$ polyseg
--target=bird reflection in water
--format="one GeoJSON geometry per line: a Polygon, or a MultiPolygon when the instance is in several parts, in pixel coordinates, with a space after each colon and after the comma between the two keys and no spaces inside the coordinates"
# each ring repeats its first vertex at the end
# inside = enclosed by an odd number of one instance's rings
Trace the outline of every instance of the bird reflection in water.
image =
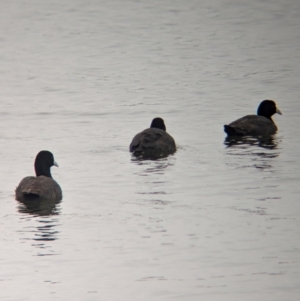
{"type": "Polygon", "coordinates": [[[138,184],[136,194],[138,194],[140,200],[139,204],[145,205],[149,205],[156,209],[170,204],[169,198],[170,197],[166,196],[172,192],[165,191],[166,184],[164,183],[168,182],[168,177],[163,176],[166,174],[167,175],[170,168],[174,165],[176,160],[175,156],[171,156],[155,160],[136,158],[132,158],[132,163],[137,165],[135,174],[139,176],[137,179],[138,184]]]}
{"type": "Polygon", "coordinates": [[[27,240],[33,241],[35,242],[31,245],[40,249],[38,256],[55,255],[55,253],[52,249],[52,245],[49,245],[49,242],[56,240],[59,232],[57,229],[58,223],[58,216],[60,213],[60,209],[59,205],[60,201],[38,200],[28,200],[26,201],[19,201],[18,211],[22,214],[21,217],[22,224],[26,223],[26,224],[21,231],[24,235],[22,239],[27,240]],[[39,224],[37,225],[32,226],[32,222],[39,224]]]}
{"type": "Polygon", "coordinates": [[[141,175],[145,176],[149,173],[154,173],[163,174],[165,169],[166,169],[174,165],[175,156],[169,156],[169,157],[157,159],[156,160],[152,159],[134,158],[134,157],[131,159],[132,163],[133,163],[140,166],[147,167],[141,172],[142,171],[137,172],[141,175]]]}
{"type": "Polygon", "coordinates": [[[243,146],[241,145],[248,146],[258,146],[267,149],[276,149],[278,145],[278,143],[277,138],[273,136],[265,137],[249,137],[245,136],[247,137],[226,137],[224,143],[227,147],[238,146],[243,146]]]}
{"type": "Polygon", "coordinates": [[[38,199],[36,200],[27,200],[19,201],[19,205],[18,209],[20,213],[27,213],[33,215],[44,216],[55,215],[59,215],[59,210],[57,206],[61,201],[42,200],[38,199]]]}
{"type": "Polygon", "coordinates": [[[278,138],[275,136],[270,136],[268,137],[226,137],[224,143],[226,146],[227,154],[237,156],[247,156],[251,158],[255,163],[252,165],[257,168],[266,170],[267,169],[271,169],[272,167],[270,159],[278,157],[280,153],[278,146],[278,138]]]}

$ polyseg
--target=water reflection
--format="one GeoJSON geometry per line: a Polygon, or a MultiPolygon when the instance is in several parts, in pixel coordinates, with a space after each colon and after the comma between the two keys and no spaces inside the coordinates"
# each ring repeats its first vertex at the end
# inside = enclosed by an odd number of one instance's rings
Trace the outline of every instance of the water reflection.
{"type": "Polygon", "coordinates": [[[58,215],[60,214],[60,206],[59,208],[60,201],[37,200],[29,201],[18,201],[18,210],[21,215],[20,220],[23,227],[19,232],[21,232],[23,237],[20,239],[23,240],[34,241],[33,246],[39,249],[37,256],[55,255],[54,251],[51,244],[48,242],[52,242],[58,239],[59,232],[57,228],[59,223],[58,215]]]}
{"type": "Polygon", "coordinates": [[[273,150],[271,149],[276,149],[278,145],[278,142],[277,137],[273,136],[265,137],[249,137],[245,136],[247,137],[226,137],[224,143],[227,147],[242,146],[257,146],[263,148],[273,150]]]}
{"type": "Polygon", "coordinates": [[[174,165],[175,156],[170,156],[169,157],[157,159],[155,160],[138,158],[132,157],[131,162],[139,166],[144,167],[146,168],[138,172],[139,175],[143,176],[147,176],[149,173],[164,174],[165,170],[170,167],[174,165]]]}
{"type": "MultiPolygon", "coordinates": [[[[269,137],[226,137],[224,143],[226,146],[227,155],[231,155],[245,159],[245,157],[251,159],[251,166],[259,169],[266,170],[272,170],[272,159],[278,157],[280,153],[278,145],[279,143],[277,136],[271,136],[269,137]]],[[[231,163],[230,165],[239,163],[236,160],[235,163],[231,163]]],[[[245,163],[241,165],[245,168],[245,163]]],[[[249,162],[246,162],[248,168],[248,165],[249,162]]]]}
{"type": "Polygon", "coordinates": [[[42,200],[38,199],[40,200],[28,200],[18,201],[19,203],[18,211],[21,213],[25,213],[33,215],[44,216],[53,215],[57,215],[59,214],[59,210],[57,206],[61,201],[42,200]]]}
{"type": "Polygon", "coordinates": [[[166,184],[168,181],[168,177],[165,176],[170,168],[174,165],[175,161],[175,156],[171,155],[171,156],[154,160],[144,159],[132,157],[131,162],[136,165],[137,170],[134,174],[138,175],[137,182],[137,189],[136,194],[139,195],[139,203],[144,205],[147,204],[156,209],[161,208],[161,206],[169,205],[172,201],[168,200],[168,195],[170,192],[165,191],[166,184]]]}

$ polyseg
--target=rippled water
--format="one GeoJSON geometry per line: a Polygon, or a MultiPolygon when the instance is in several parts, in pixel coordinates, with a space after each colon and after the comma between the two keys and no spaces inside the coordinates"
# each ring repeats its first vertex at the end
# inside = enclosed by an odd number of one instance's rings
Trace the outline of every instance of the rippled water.
{"type": "Polygon", "coordinates": [[[175,0],[157,1],[31,1],[2,1],[0,12],[1,110],[0,115],[1,167],[0,296],[2,300],[241,300],[287,301],[299,299],[300,291],[299,147],[300,9],[300,2],[295,0],[253,1],[240,0],[184,1],[175,0]],[[52,175],[62,186],[64,197],[61,203],[22,204],[14,200],[14,190],[23,176],[32,175],[35,155],[42,149],[52,150],[60,168],[52,167],[52,175]],[[264,99],[275,99],[283,114],[273,117],[280,131],[269,140],[226,141],[222,125],[247,114],[255,113],[258,103],[264,99]],[[127,150],[133,135],[149,126],[152,119],[158,116],[164,118],[168,131],[176,140],[179,149],[173,156],[155,161],[134,160],[127,150]]]}

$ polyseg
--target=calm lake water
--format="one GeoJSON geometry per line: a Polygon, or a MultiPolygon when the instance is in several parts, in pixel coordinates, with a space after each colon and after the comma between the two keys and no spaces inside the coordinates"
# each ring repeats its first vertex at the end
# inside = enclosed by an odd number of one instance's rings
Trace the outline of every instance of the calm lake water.
{"type": "Polygon", "coordinates": [[[1,168],[0,301],[43,300],[120,300],[295,301],[300,299],[300,191],[299,178],[300,118],[299,83],[300,73],[300,2],[296,0],[229,0],[101,1],[84,0],[62,1],[13,0],[0,2],[0,83],[1,109],[0,116],[1,168]],[[60,167],[52,167],[52,175],[62,187],[64,196],[61,203],[27,207],[14,200],[14,189],[23,177],[34,174],[33,164],[36,154],[43,149],[52,151],[60,167]],[[274,99],[284,115],[273,117],[280,131],[268,141],[250,140],[232,144],[226,142],[223,125],[247,114],[255,113],[258,105],[262,99],[274,99]],[[173,156],[155,161],[135,161],[127,150],[134,135],[149,126],[152,118],[163,117],[168,131],[177,142],[178,150],[173,156]]]}

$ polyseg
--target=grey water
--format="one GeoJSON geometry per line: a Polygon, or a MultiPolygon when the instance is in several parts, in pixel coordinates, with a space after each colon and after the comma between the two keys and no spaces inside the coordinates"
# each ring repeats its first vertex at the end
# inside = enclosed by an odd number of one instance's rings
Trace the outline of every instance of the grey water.
{"type": "Polygon", "coordinates": [[[300,108],[299,96],[300,76],[300,2],[296,0],[212,0],[208,1],[182,0],[147,1],[141,0],[75,0],[71,1],[41,0],[0,1],[0,152],[1,156],[0,223],[0,297],[2,301],[37,300],[238,300],[291,301],[300,299],[300,217],[299,186],[300,108]],[[33,164],[36,154],[43,149],[51,150],[60,167],[52,167],[52,175],[62,188],[64,196],[62,202],[25,205],[14,200],[14,190],[23,177],[34,174],[33,164]],[[247,114],[253,114],[262,99],[274,99],[283,115],[273,117],[280,131],[268,140],[251,139],[234,143],[226,141],[223,125],[247,114]],[[175,139],[178,149],[174,155],[155,161],[133,159],[127,149],[133,136],[149,126],[152,118],[160,116],[165,120],[167,130],[175,139]]]}

